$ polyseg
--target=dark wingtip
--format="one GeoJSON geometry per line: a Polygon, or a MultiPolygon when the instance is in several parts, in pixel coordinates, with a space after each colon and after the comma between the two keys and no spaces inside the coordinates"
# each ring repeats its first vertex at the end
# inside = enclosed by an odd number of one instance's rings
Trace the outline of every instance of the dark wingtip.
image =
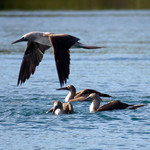
{"type": "Polygon", "coordinates": [[[110,95],[101,93],[101,94],[98,95],[101,97],[113,97],[111,96],[110,95]]]}
{"type": "Polygon", "coordinates": [[[19,85],[19,80],[17,83],[17,88],[19,85]]]}
{"type": "Polygon", "coordinates": [[[21,85],[20,81],[17,82],[17,88],[20,84],[21,85]]]}

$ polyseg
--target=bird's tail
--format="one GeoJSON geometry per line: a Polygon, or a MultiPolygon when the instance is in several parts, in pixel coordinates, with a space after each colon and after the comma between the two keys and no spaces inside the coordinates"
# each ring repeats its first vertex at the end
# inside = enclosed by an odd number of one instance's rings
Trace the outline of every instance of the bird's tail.
{"type": "Polygon", "coordinates": [[[132,105],[127,108],[132,109],[137,109],[138,107],[142,107],[148,105],[146,104],[139,104],[137,105],[132,105]]]}
{"type": "Polygon", "coordinates": [[[83,44],[79,42],[76,42],[73,46],[73,47],[80,48],[88,49],[92,49],[105,48],[105,47],[91,46],[83,44]]]}

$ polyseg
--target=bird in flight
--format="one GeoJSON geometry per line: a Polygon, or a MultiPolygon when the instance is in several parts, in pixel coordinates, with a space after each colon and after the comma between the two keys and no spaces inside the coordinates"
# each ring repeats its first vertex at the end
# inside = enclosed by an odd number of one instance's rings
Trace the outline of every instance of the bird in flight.
{"type": "Polygon", "coordinates": [[[36,67],[37,66],[38,66],[42,59],[45,52],[45,51],[51,47],[53,47],[53,52],[55,60],[59,80],[61,87],[66,83],[68,78],[69,78],[70,70],[69,68],[70,64],[70,53],[69,49],[71,48],[75,48],[94,49],[101,48],[103,47],[92,46],[86,45],[79,42],[78,42],[80,39],[76,37],[66,34],[56,34],[48,32],[29,32],[21,37],[21,38],[17,40],[12,43],[13,44],[20,42],[27,41],[27,47],[24,53],[23,59],[21,65],[19,74],[17,86],[22,84],[23,83],[28,79],[29,79],[31,74],[34,74],[36,67]]]}

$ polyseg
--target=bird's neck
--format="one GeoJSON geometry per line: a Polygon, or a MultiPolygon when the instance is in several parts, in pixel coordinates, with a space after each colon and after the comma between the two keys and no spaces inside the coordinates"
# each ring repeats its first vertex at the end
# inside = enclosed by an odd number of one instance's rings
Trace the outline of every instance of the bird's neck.
{"type": "Polygon", "coordinates": [[[69,92],[65,99],[65,102],[69,102],[69,100],[73,99],[76,93],[75,91],[69,91],[69,92]]]}
{"type": "Polygon", "coordinates": [[[96,112],[100,105],[100,100],[93,100],[90,106],[90,111],[91,113],[96,112]]]}

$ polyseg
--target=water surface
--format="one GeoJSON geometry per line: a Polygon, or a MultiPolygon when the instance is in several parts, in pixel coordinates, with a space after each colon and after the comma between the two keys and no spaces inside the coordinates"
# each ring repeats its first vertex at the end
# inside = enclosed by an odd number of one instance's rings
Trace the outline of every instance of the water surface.
{"type": "Polygon", "coordinates": [[[120,149],[142,149],[147,150],[150,146],[150,116],[149,118],[150,110],[150,86],[149,88],[150,79],[150,11],[72,11],[1,11],[0,14],[0,46],[0,124],[0,149],[14,150],[25,149],[120,149]],[[87,88],[92,88],[105,93],[112,95],[114,100],[119,100],[131,104],[137,103],[148,104],[148,106],[134,110],[122,110],[102,112],[93,114],[89,113],[89,107],[90,103],[73,103],[75,114],[69,115],[54,116],[45,113],[53,104],[53,100],[59,100],[63,102],[67,92],[65,91],[56,91],[55,89],[60,87],[53,56],[51,48],[48,50],[44,56],[43,60],[37,68],[35,74],[24,84],[18,87],[16,86],[19,71],[24,51],[26,47],[26,43],[19,43],[11,46],[11,42],[19,38],[24,34],[31,31],[47,31],[57,33],[65,33],[73,35],[80,38],[83,43],[99,46],[104,46],[107,48],[96,50],[71,49],[71,63],[70,67],[71,73],[67,85],[72,84],[76,86],[77,90],[81,90],[87,88]]]}

